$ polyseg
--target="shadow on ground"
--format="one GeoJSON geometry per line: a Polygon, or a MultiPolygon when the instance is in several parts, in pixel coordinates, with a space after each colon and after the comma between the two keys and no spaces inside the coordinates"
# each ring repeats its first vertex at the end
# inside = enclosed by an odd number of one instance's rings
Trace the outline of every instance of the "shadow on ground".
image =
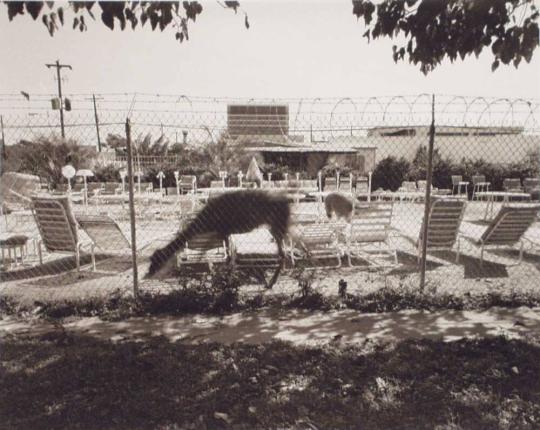
{"type": "MultiPolygon", "coordinates": [[[[67,256],[39,265],[17,270],[1,272],[0,277],[3,282],[41,277],[62,274],[76,269],[76,261],[74,256],[67,256]]],[[[118,266],[119,257],[107,254],[95,254],[97,270],[107,271],[116,269],[120,272],[131,268],[131,263],[127,258],[122,260],[128,263],[118,266]]],[[[91,256],[87,254],[80,256],[80,263],[81,267],[91,264],[91,256]]]]}
{"type": "Polygon", "coordinates": [[[231,428],[358,428],[359,423],[369,429],[412,428],[536,428],[540,420],[540,387],[535,381],[540,380],[540,349],[536,343],[501,338],[473,339],[447,343],[433,340],[409,340],[387,345],[368,342],[353,348],[303,348],[280,342],[257,345],[183,344],[156,337],[143,342],[130,341],[117,343],[59,332],[36,338],[5,339],[0,376],[0,413],[5,428],[24,430],[42,428],[66,429],[77,428],[93,429],[194,428],[210,429],[231,428]]]}

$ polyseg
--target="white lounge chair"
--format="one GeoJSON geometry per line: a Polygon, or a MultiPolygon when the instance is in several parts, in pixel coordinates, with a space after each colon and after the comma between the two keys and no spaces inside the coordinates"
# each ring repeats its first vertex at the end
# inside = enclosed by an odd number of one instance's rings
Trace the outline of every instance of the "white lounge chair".
{"type": "MultiPolygon", "coordinates": [[[[457,243],[456,262],[459,262],[460,249],[459,227],[463,218],[465,207],[465,201],[458,199],[434,199],[431,203],[428,217],[427,236],[427,250],[451,250],[457,243]]],[[[423,221],[417,243],[418,257],[419,262],[421,258],[423,231],[426,220],[423,221]]]]}
{"type": "Polygon", "coordinates": [[[96,268],[95,263],[94,246],[94,242],[82,241],[79,237],[77,223],[72,211],[70,199],[66,196],[51,196],[41,197],[33,197],[32,201],[34,217],[40,233],[41,239],[38,244],[38,249],[40,264],[42,264],[42,258],[41,245],[43,245],[48,252],[57,253],[66,253],[75,255],[77,272],[80,270],[80,257],[82,248],[87,246],[90,250],[93,270],[96,268]]]}
{"type": "Polygon", "coordinates": [[[345,247],[349,265],[353,267],[353,258],[358,257],[375,266],[382,267],[389,265],[385,262],[383,265],[378,257],[391,257],[394,265],[398,263],[396,249],[390,245],[389,239],[393,207],[393,202],[375,202],[368,204],[355,207],[355,213],[349,229],[344,231],[345,247]]]}
{"type": "Polygon", "coordinates": [[[480,239],[474,242],[481,247],[480,258],[482,264],[485,250],[488,247],[498,247],[502,246],[511,247],[519,243],[520,247],[518,264],[522,263],[524,240],[528,240],[522,236],[536,220],[537,213],[540,209],[540,205],[522,204],[516,204],[502,207],[496,216],[491,222],[480,238],[480,239]]]}

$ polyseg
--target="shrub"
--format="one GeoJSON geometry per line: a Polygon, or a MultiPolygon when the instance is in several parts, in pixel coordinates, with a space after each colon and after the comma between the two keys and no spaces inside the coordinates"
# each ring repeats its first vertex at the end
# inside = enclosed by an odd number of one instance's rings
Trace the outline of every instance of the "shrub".
{"type": "Polygon", "coordinates": [[[119,173],[121,169],[113,164],[108,164],[104,165],[100,164],[96,164],[93,169],[94,176],[89,178],[89,181],[94,182],[118,182],[121,180],[120,173],[119,173]]]}
{"type": "Polygon", "coordinates": [[[387,190],[395,191],[401,186],[402,182],[409,177],[410,164],[406,159],[402,157],[398,159],[392,156],[389,156],[379,161],[374,170],[372,176],[372,189],[376,190],[380,188],[387,190]]]}
{"type": "Polygon", "coordinates": [[[40,137],[33,141],[21,141],[15,145],[18,148],[11,148],[10,152],[19,159],[10,161],[12,166],[17,166],[17,171],[36,175],[45,180],[53,187],[66,182],[61,171],[62,167],[67,164],[71,164],[75,169],[86,168],[92,164],[92,155],[89,148],[78,144],[76,141],[63,139],[53,135],[49,137],[40,137]]]}
{"type": "MultiPolygon", "coordinates": [[[[455,169],[451,160],[443,158],[435,147],[433,154],[433,176],[432,183],[434,187],[439,188],[447,189],[452,187],[451,177],[452,173],[455,169]]],[[[424,146],[419,146],[412,161],[410,170],[408,175],[408,179],[414,181],[425,180],[427,176],[427,163],[428,159],[427,148],[424,146]]]]}

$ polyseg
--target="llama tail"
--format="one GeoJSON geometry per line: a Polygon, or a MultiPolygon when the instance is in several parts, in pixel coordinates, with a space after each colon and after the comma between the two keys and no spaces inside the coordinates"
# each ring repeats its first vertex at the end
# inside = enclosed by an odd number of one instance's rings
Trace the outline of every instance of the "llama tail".
{"type": "Polygon", "coordinates": [[[175,256],[176,252],[183,248],[187,240],[186,236],[182,233],[179,233],[176,238],[164,247],[155,251],[152,255],[150,259],[151,263],[146,277],[152,277],[164,267],[169,261],[169,260],[175,256]]]}
{"type": "Polygon", "coordinates": [[[151,277],[161,270],[165,266],[166,266],[179,250],[183,248],[187,242],[193,238],[197,233],[202,233],[204,229],[200,221],[201,215],[200,213],[183,231],[179,232],[173,240],[164,247],[155,251],[150,258],[151,263],[146,278],[151,277]]]}

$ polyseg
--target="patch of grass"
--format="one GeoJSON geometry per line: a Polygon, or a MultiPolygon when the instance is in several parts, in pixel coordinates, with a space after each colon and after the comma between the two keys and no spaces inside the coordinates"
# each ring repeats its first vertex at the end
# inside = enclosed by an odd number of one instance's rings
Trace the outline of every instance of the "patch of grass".
{"type": "Polygon", "coordinates": [[[362,346],[341,348],[334,346],[319,348],[296,347],[282,342],[254,345],[235,344],[228,346],[217,344],[185,345],[157,337],[142,343],[129,341],[116,344],[87,337],[74,337],[60,331],[56,336],[25,338],[4,338],[0,369],[0,414],[3,428],[18,429],[46,428],[55,429],[240,428],[365,428],[374,429],[403,428],[509,428],[532,429],[540,427],[540,337],[532,338],[527,341],[498,338],[461,340],[456,342],[413,340],[392,344],[367,343],[362,346]]]}
{"type": "Polygon", "coordinates": [[[240,287],[247,282],[244,274],[226,266],[218,267],[209,273],[179,277],[177,287],[170,292],[143,292],[137,300],[118,289],[107,296],[43,302],[35,302],[31,305],[18,304],[15,298],[0,297],[0,315],[24,315],[28,313],[53,318],[98,316],[104,319],[118,320],[134,316],[159,315],[181,315],[193,313],[220,314],[265,308],[295,308],[322,311],[341,309],[352,309],[362,312],[392,312],[404,310],[481,310],[497,306],[509,308],[524,306],[533,307],[540,306],[540,294],[534,290],[500,289],[483,293],[471,293],[457,294],[439,291],[436,284],[431,283],[422,291],[412,284],[402,280],[396,283],[388,282],[382,287],[366,294],[347,292],[347,282],[342,279],[332,286],[324,285],[324,279],[314,272],[301,267],[292,274],[298,283],[298,289],[293,294],[277,293],[266,290],[253,294],[253,290],[243,293],[240,287]]]}
{"type": "Polygon", "coordinates": [[[137,300],[124,294],[119,290],[106,297],[97,297],[49,302],[36,302],[32,305],[21,305],[13,298],[0,296],[0,315],[17,315],[24,316],[29,313],[50,318],[81,317],[98,316],[104,319],[117,320],[134,316],[157,315],[181,315],[193,313],[220,314],[267,308],[296,308],[317,311],[327,311],[337,309],[352,309],[362,312],[391,312],[411,309],[432,311],[441,310],[482,310],[497,306],[509,308],[524,306],[533,307],[540,306],[540,297],[533,293],[510,291],[457,295],[439,292],[435,289],[426,289],[425,293],[415,289],[399,288],[387,286],[369,294],[359,295],[347,293],[333,295],[323,294],[321,289],[304,286],[297,294],[271,294],[243,295],[239,289],[239,285],[226,274],[220,274],[213,277],[207,276],[205,280],[195,282],[191,281],[180,288],[167,293],[142,293],[137,300]]]}

